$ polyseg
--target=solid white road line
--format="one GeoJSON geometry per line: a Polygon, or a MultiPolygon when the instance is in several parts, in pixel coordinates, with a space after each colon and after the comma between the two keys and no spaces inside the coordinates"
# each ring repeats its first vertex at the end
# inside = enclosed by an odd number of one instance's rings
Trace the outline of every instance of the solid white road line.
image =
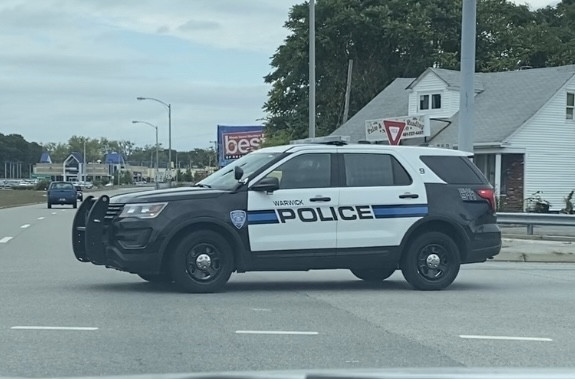
{"type": "Polygon", "coordinates": [[[45,219],[45,217],[39,217],[36,219],[41,220],[45,219]]]}
{"type": "Polygon", "coordinates": [[[13,330],[63,330],[70,331],[68,330],[79,331],[91,331],[98,330],[98,328],[96,327],[68,327],[48,326],[14,326],[10,328],[13,330]]]}
{"type": "Polygon", "coordinates": [[[460,338],[467,339],[472,339],[495,340],[501,340],[524,341],[532,341],[547,342],[554,341],[550,338],[528,337],[503,336],[498,336],[478,335],[459,335],[460,338]]]}
{"type": "Polygon", "coordinates": [[[0,243],[6,243],[12,239],[14,237],[4,237],[0,239],[0,243]]]}
{"type": "Polygon", "coordinates": [[[22,229],[26,229],[26,228],[30,227],[30,224],[25,224],[21,226],[22,229]]]}
{"type": "Polygon", "coordinates": [[[268,331],[248,330],[238,330],[234,332],[237,334],[250,334],[271,335],[316,335],[320,334],[318,332],[304,331],[268,331]]]}

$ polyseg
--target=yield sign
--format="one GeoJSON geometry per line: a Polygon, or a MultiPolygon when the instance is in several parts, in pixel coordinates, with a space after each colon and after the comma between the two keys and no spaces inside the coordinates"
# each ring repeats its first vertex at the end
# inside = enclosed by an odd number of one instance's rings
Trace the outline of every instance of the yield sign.
{"type": "Polygon", "coordinates": [[[383,120],[385,131],[387,135],[390,145],[399,145],[404,129],[406,125],[405,121],[383,120]]]}

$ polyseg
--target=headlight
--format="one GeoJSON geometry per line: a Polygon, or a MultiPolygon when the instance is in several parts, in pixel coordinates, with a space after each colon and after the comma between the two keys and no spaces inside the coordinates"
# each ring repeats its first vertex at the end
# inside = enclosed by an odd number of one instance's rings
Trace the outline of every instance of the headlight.
{"type": "Polygon", "coordinates": [[[141,204],[126,204],[124,207],[122,212],[119,217],[122,218],[131,217],[140,218],[144,218],[148,219],[157,217],[162,211],[166,207],[167,203],[145,203],[141,204]]]}

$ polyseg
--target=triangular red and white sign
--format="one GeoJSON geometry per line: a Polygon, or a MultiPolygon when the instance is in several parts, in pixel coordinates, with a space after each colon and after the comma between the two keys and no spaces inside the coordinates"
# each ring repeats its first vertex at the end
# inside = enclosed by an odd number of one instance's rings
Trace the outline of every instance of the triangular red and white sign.
{"type": "Polygon", "coordinates": [[[385,131],[387,135],[390,145],[399,145],[402,135],[406,125],[405,121],[383,120],[385,131]]]}

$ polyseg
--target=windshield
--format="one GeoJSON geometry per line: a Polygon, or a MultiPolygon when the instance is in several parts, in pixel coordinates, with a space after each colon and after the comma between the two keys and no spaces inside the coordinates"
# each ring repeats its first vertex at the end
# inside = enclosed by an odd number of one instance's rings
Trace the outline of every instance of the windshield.
{"type": "Polygon", "coordinates": [[[231,190],[236,186],[239,181],[235,179],[234,172],[234,167],[240,167],[243,171],[243,179],[251,177],[250,175],[267,165],[279,157],[280,153],[267,153],[253,152],[224,167],[198,183],[197,185],[213,188],[231,190]]]}

